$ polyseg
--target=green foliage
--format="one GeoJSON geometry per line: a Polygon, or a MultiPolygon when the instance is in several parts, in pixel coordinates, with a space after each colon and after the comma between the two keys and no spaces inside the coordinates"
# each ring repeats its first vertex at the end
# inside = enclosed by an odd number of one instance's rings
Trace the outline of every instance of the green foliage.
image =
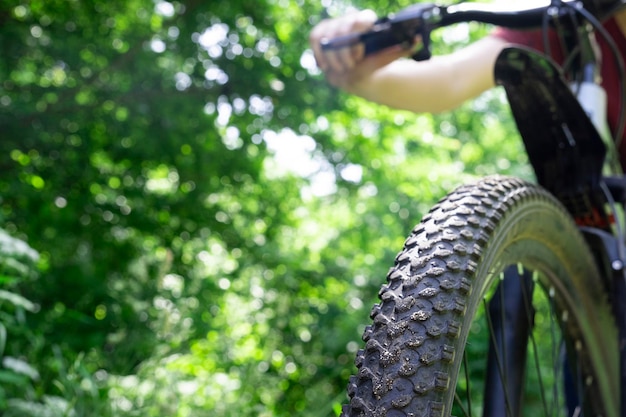
{"type": "MultiPolygon", "coordinates": [[[[319,20],[324,2],[275,0],[214,2],[126,0],[69,2],[36,0],[0,3],[0,156],[0,223],[12,237],[1,235],[0,348],[32,373],[3,368],[0,403],[15,415],[122,416],[329,416],[337,413],[369,310],[388,269],[409,230],[438,198],[452,187],[476,175],[499,172],[529,176],[501,93],[490,93],[450,114],[417,116],[380,107],[329,88],[313,64],[307,41],[311,26],[319,20]],[[39,259],[16,238],[24,240],[40,254],[39,259]],[[6,241],[19,248],[10,253],[6,241]]],[[[439,37],[438,52],[470,41],[455,34],[439,37]]],[[[358,7],[372,7],[385,14],[409,3],[394,0],[383,8],[375,2],[360,1],[358,7]]],[[[467,26],[470,39],[483,35],[484,29],[467,26]]],[[[340,12],[345,3],[332,1],[327,12],[340,12]]]]}
{"type": "MultiPolygon", "coordinates": [[[[30,339],[36,337],[24,327],[27,313],[37,313],[38,306],[19,294],[16,290],[20,283],[33,279],[35,271],[34,266],[38,259],[38,254],[24,242],[8,235],[4,230],[0,229],[0,279],[5,289],[0,290],[0,410],[7,410],[14,399],[24,393],[32,393],[34,384],[40,377],[38,370],[21,355],[22,350],[17,348],[15,341],[21,342],[25,339],[30,339]]],[[[22,348],[26,347],[22,344],[22,348]]]]}

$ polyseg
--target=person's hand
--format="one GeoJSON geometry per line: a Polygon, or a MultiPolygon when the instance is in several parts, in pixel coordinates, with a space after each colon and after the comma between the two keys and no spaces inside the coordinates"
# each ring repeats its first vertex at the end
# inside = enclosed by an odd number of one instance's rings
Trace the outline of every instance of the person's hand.
{"type": "Polygon", "coordinates": [[[337,37],[369,30],[377,20],[376,14],[371,10],[353,11],[338,18],[324,20],[314,27],[310,35],[309,41],[314,53],[318,67],[323,71],[331,84],[351,92],[358,92],[359,85],[365,82],[377,70],[385,66],[398,58],[410,55],[413,48],[402,45],[395,46],[365,57],[363,43],[357,45],[336,50],[322,50],[320,43],[325,39],[332,39],[337,37]]]}

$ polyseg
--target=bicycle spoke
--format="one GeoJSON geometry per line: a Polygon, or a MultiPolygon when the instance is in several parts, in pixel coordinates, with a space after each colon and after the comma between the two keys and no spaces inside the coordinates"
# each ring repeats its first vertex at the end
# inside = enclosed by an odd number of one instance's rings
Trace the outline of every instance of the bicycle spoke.
{"type": "Polygon", "coordinates": [[[469,414],[465,414],[470,416],[471,417],[472,413],[472,402],[471,381],[469,375],[469,363],[467,355],[467,353],[464,353],[464,359],[465,375],[467,386],[467,394],[468,404],[469,414]]]}
{"type": "Polygon", "coordinates": [[[578,361],[576,364],[576,381],[578,381],[577,387],[579,403],[578,406],[579,413],[582,414],[582,403],[584,400],[584,391],[583,393],[584,388],[583,384],[584,378],[582,374],[582,370],[578,364],[578,361]]]}
{"type": "MultiPolygon", "coordinates": [[[[558,412],[560,406],[559,401],[561,397],[558,381],[564,381],[562,371],[564,367],[564,355],[559,354],[563,348],[562,340],[560,340],[559,334],[555,321],[557,320],[550,320],[550,330],[552,346],[552,353],[553,373],[555,376],[555,382],[553,385],[553,399],[552,404],[553,406],[551,415],[558,412]]],[[[555,309],[554,305],[551,301],[549,304],[549,311],[551,316],[556,317],[557,313],[555,309]]]]}
{"type": "Polygon", "coordinates": [[[547,414],[548,410],[547,402],[545,394],[545,389],[543,377],[540,366],[538,347],[538,345],[533,331],[530,334],[530,340],[532,348],[535,367],[536,373],[537,371],[538,382],[540,389],[541,400],[543,405],[544,410],[547,414]]]}
{"type": "MultiPolygon", "coordinates": [[[[500,283],[499,286],[500,304],[500,333],[502,340],[501,339],[502,346],[495,347],[496,350],[501,348],[502,354],[502,359],[505,369],[501,378],[502,385],[508,400],[509,391],[508,376],[508,372],[509,363],[507,359],[507,352],[505,338],[505,334],[506,330],[505,327],[507,320],[505,313],[506,310],[505,305],[505,291],[506,285],[503,285],[505,277],[504,271],[499,276],[500,283]]],[[[507,415],[514,417],[510,402],[507,401],[507,415]]]]}
{"type": "Polygon", "coordinates": [[[456,404],[461,408],[461,412],[462,410],[464,416],[471,417],[471,407],[469,414],[466,408],[465,408],[461,399],[458,394],[458,393],[455,392],[455,398],[456,404]]]}
{"type": "MultiPolygon", "coordinates": [[[[555,376],[555,381],[558,381],[559,375],[560,374],[559,369],[561,367],[559,363],[558,356],[556,338],[556,327],[554,323],[554,320],[550,320],[550,340],[552,343],[551,355],[553,367],[553,373],[555,376]]],[[[550,411],[551,411],[550,415],[554,415],[554,411],[558,410],[559,388],[559,384],[554,382],[552,391],[553,395],[552,404],[550,411]]],[[[551,316],[555,316],[555,312],[553,304],[549,302],[549,311],[551,316]]]]}

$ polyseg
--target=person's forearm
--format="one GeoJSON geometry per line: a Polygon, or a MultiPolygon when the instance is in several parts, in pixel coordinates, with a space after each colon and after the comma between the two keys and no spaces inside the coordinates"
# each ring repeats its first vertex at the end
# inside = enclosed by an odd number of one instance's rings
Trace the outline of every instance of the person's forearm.
{"type": "Polygon", "coordinates": [[[396,61],[374,73],[369,79],[363,80],[347,87],[348,92],[363,97],[368,100],[394,108],[404,110],[408,110],[419,113],[426,112],[432,112],[436,113],[454,108],[464,101],[449,82],[451,78],[452,70],[445,58],[434,58],[426,63],[417,63],[408,59],[396,61]]]}
{"type": "Polygon", "coordinates": [[[452,109],[494,86],[493,69],[497,55],[506,43],[498,38],[486,38],[454,54],[434,58],[425,62],[417,62],[410,60],[398,60],[380,69],[367,78],[344,86],[347,91],[375,102],[395,108],[419,112],[439,112],[452,109]]]}

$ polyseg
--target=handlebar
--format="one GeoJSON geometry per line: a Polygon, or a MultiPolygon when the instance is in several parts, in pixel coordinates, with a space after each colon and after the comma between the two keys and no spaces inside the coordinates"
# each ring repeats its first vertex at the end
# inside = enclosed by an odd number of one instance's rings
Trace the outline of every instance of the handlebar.
{"type": "Polygon", "coordinates": [[[326,50],[337,49],[364,43],[366,56],[394,45],[412,44],[416,36],[421,36],[424,48],[413,58],[419,60],[428,59],[430,55],[429,48],[429,35],[433,30],[457,23],[473,21],[495,25],[513,29],[530,29],[540,27],[544,21],[546,14],[553,19],[571,18],[570,11],[589,6],[591,13],[599,19],[604,19],[626,4],[626,0],[547,0],[540,6],[527,5],[520,7],[512,8],[508,5],[502,4],[461,3],[448,6],[444,6],[428,3],[419,3],[408,7],[395,14],[377,20],[371,30],[361,33],[357,33],[321,41],[321,47],[326,50]]]}

